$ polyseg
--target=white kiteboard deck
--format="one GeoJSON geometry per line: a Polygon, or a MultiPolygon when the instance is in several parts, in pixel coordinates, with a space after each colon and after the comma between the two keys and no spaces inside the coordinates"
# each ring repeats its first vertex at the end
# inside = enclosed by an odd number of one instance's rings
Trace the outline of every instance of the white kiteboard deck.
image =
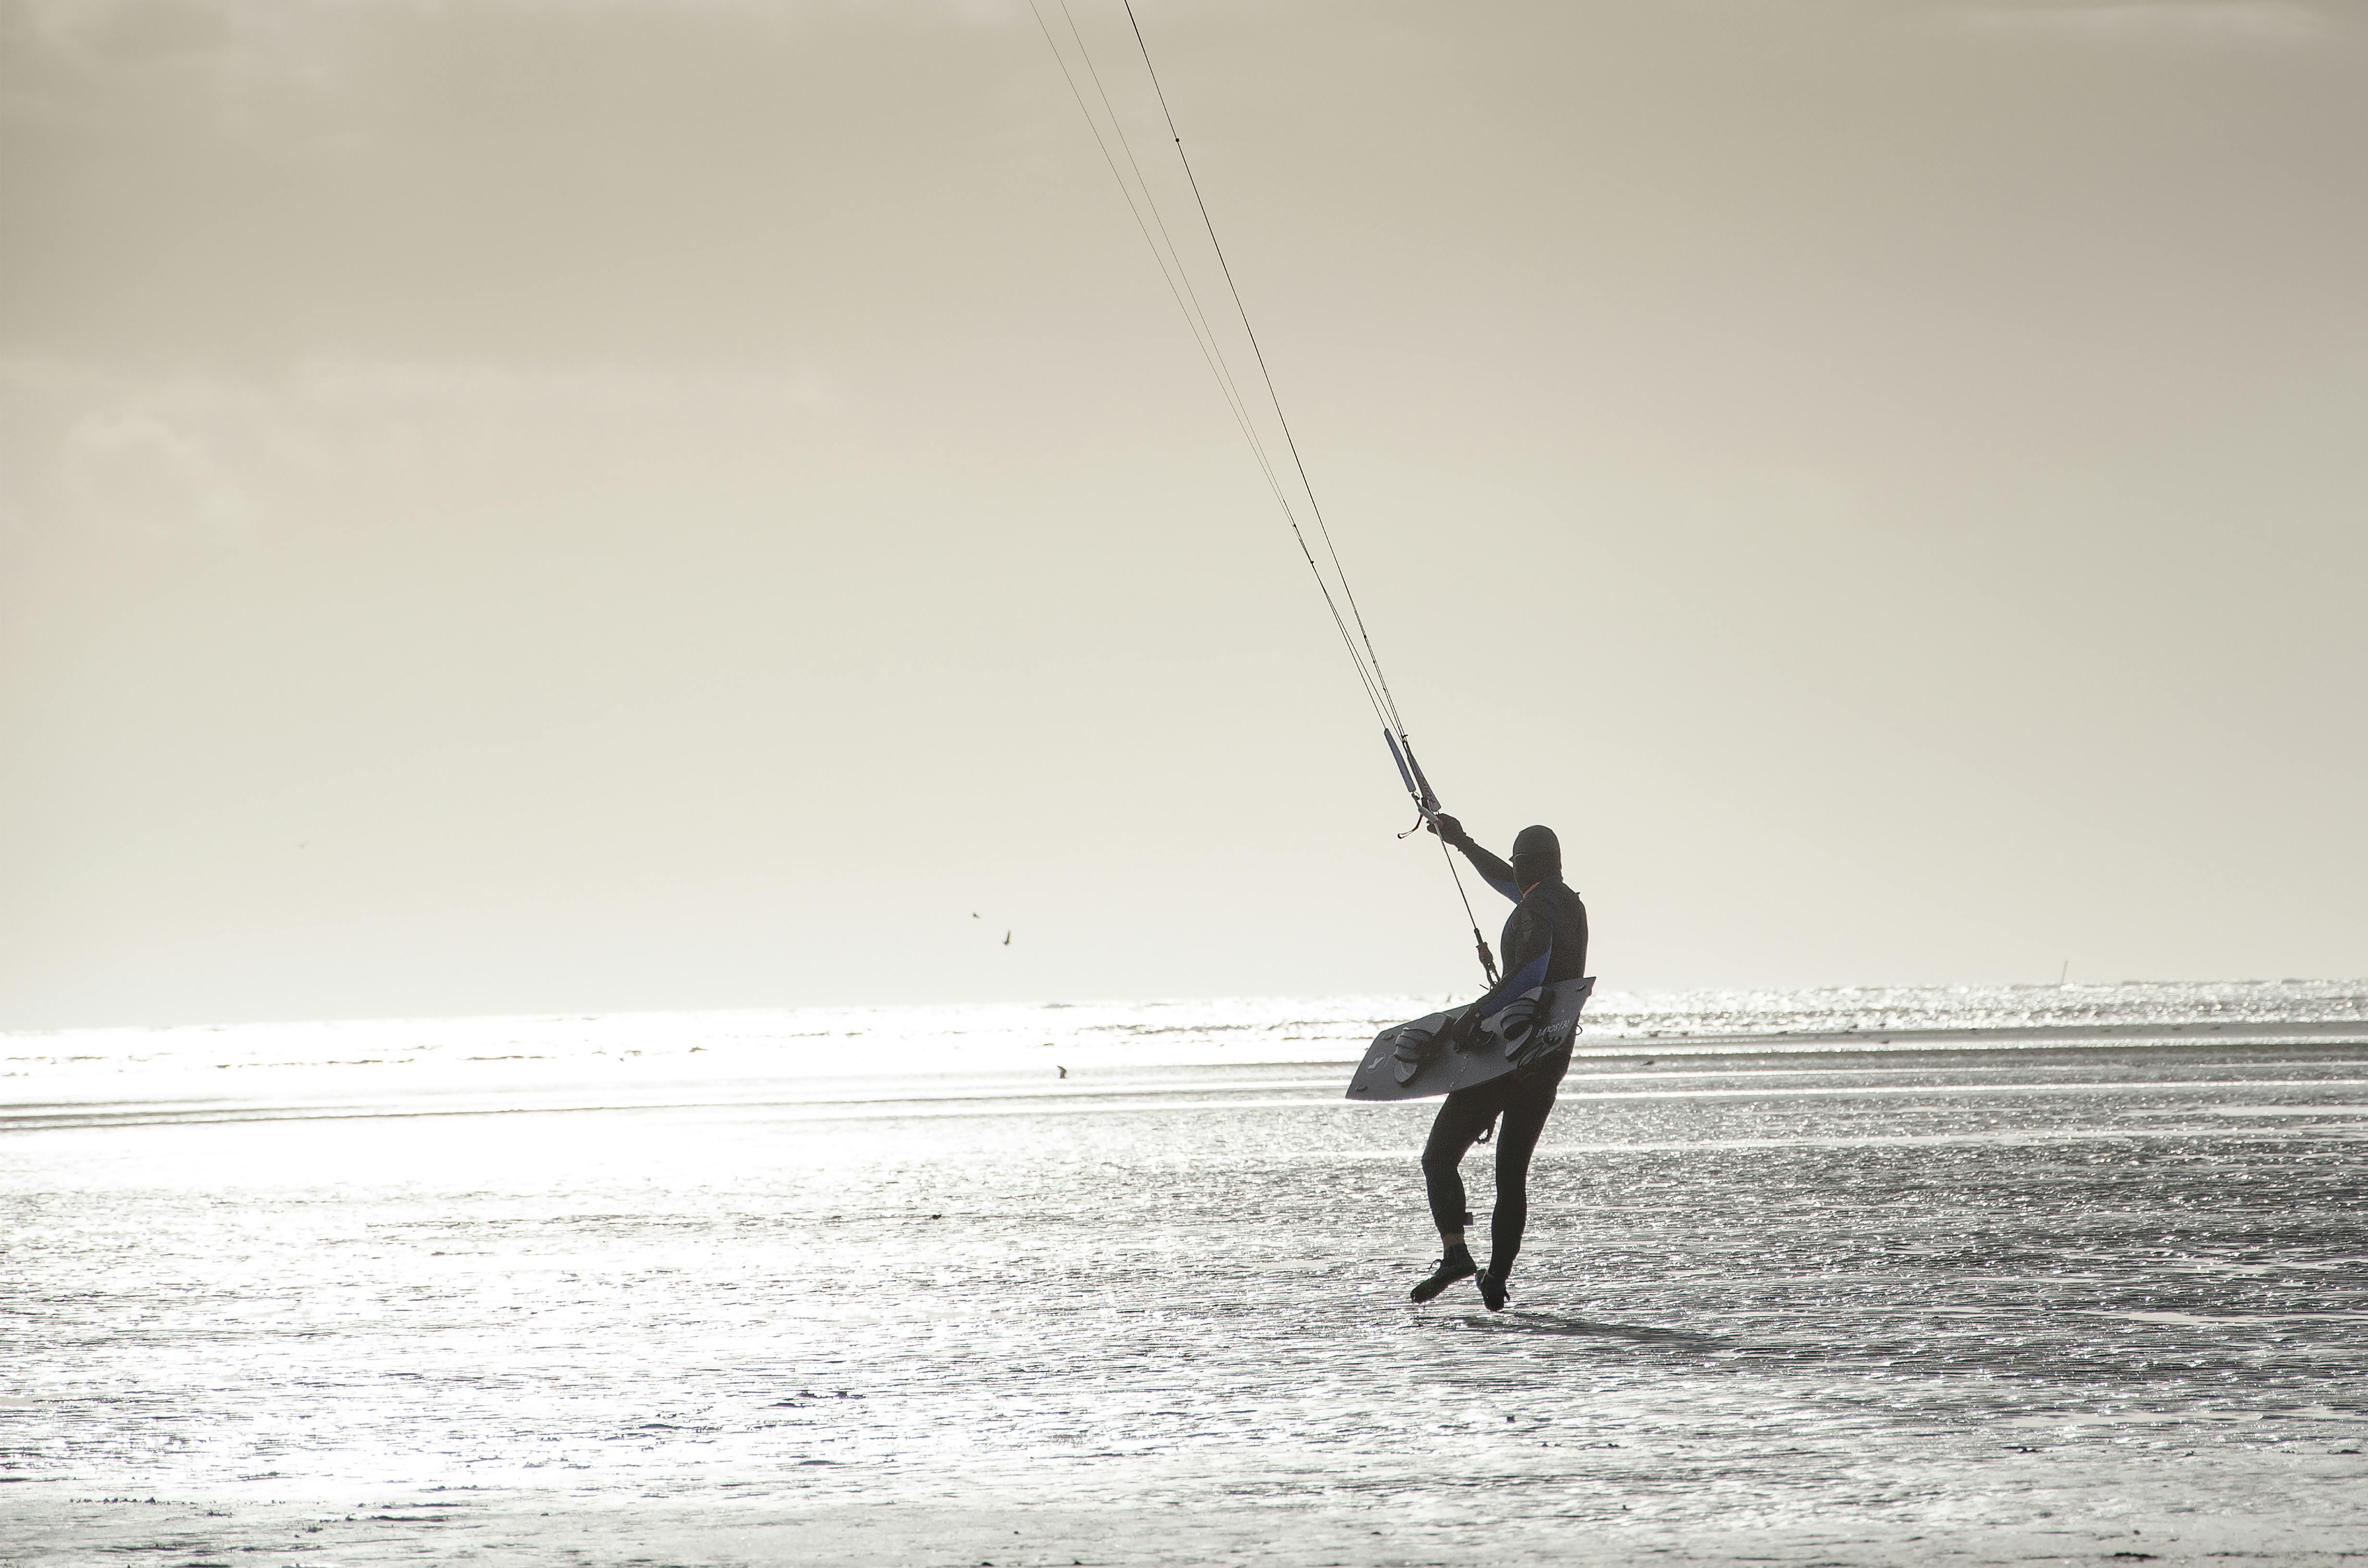
{"type": "Polygon", "coordinates": [[[1445,1026],[1463,1009],[1436,1013],[1380,1031],[1355,1072],[1346,1097],[1353,1100],[1391,1101],[1436,1096],[1491,1081],[1554,1051],[1567,1048],[1577,1036],[1579,1019],[1596,979],[1591,976],[1529,989],[1506,999],[1481,1020],[1470,1049],[1459,1050],[1442,1036],[1445,1026]],[[1397,1048],[1409,1036],[1425,1047],[1417,1071],[1403,1083],[1398,1077],[1397,1048]]]}

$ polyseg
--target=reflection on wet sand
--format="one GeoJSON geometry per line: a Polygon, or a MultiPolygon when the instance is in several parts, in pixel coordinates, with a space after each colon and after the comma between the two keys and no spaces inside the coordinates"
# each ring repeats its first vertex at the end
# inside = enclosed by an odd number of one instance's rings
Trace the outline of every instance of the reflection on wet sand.
{"type": "Polygon", "coordinates": [[[1500,1313],[1477,1313],[1461,1317],[1453,1326],[1498,1333],[1518,1333],[1566,1335],[1713,1351],[1725,1347],[1725,1342],[1714,1336],[1679,1329],[1592,1320],[1567,1314],[1510,1308],[1500,1313]]]}
{"type": "Polygon", "coordinates": [[[1,1529],[17,1562],[61,1564],[161,1551],[178,1562],[320,1547],[326,1562],[366,1563],[479,1553],[506,1562],[1497,1562],[2020,1560],[2067,1556],[2317,1561],[2368,1528],[2368,1400],[2357,1353],[2368,1315],[2367,1030],[2277,1041],[1691,1054],[1681,1065],[1583,1060],[1542,1148],[1512,1311],[1487,1314],[1469,1288],[1417,1311],[1402,1295],[1431,1247],[1412,1173],[1428,1108],[1350,1107],[1304,1041],[1258,1061],[1121,1058],[1064,1037],[1066,1077],[942,1057],[931,1074],[797,1079],[728,1067],[707,1080],[590,1079],[608,1103],[483,1104],[552,1090],[441,1079],[409,1093],[297,1083],[237,1104],[284,1117],[231,1120],[152,1088],[146,1126],[106,1120],[126,1097],[31,1085],[0,1139],[1,1529]]]}

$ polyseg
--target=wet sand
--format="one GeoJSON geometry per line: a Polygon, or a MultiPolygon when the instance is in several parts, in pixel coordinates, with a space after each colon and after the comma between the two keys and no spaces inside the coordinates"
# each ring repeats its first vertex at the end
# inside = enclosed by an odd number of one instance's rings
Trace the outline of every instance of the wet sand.
{"type": "Polygon", "coordinates": [[[1413,1160],[1431,1108],[1347,1106],[1338,1060],[1013,1070],[909,1098],[838,1085],[593,1109],[296,1115],[277,1100],[194,1108],[17,1104],[1,1144],[0,1562],[2341,1562],[2367,1554],[2368,1031],[2327,1027],[2273,1042],[2115,1044],[2109,1037],[1843,1051],[1677,1040],[1579,1062],[1543,1146],[1513,1312],[1486,1314],[1468,1288],[1419,1311],[1402,1293],[1431,1255],[1413,1160]]]}

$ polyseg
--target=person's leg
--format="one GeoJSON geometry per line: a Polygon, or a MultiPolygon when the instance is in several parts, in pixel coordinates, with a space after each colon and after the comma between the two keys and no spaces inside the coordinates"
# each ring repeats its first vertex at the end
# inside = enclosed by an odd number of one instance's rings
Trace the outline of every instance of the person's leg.
{"type": "Polygon", "coordinates": [[[1516,1074],[1513,1092],[1508,1095],[1497,1140],[1496,1203],[1491,1218],[1491,1254],[1482,1292],[1493,1310],[1502,1306],[1504,1282],[1520,1248],[1528,1214],[1527,1180],[1531,1158],[1558,1093],[1559,1076],[1522,1084],[1516,1074]]]}
{"type": "Polygon", "coordinates": [[[1429,1301],[1455,1281],[1474,1275],[1478,1270],[1464,1241],[1464,1229],[1471,1221],[1459,1169],[1460,1160],[1497,1114],[1497,1096],[1488,1092],[1494,1085],[1449,1094],[1436,1118],[1421,1160],[1431,1214],[1441,1237],[1442,1256],[1432,1274],[1411,1288],[1410,1298],[1417,1303],[1429,1301]]]}
{"type": "Polygon", "coordinates": [[[1420,1159],[1430,1211],[1445,1245],[1463,1245],[1464,1229],[1471,1221],[1459,1167],[1463,1157],[1497,1113],[1497,1096],[1488,1092],[1495,1085],[1449,1093],[1437,1115],[1420,1159]]]}

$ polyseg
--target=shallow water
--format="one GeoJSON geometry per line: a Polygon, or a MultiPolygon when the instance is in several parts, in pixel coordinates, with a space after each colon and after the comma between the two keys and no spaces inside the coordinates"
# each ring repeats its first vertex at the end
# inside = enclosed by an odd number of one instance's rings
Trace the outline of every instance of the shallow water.
{"type": "Polygon", "coordinates": [[[2360,987],[2120,988],[2079,1022],[1998,994],[1871,994],[1613,1006],[1588,1037],[1541,1150],[1513,1312],[1486,1314],[1466,1287],[1427,1311],[1402,1298],[1432,1253],[1412,1163],[1432,1107],[1350,1106],[1338,1097],[1370,1028],[1409,1006],[1375,1000],[365,1025],[10,1037],[0,1145],[0,1509],[6,1562],[194,1561],[319,1548],[328,1560],[743,1561],[1553,1561],[1565,1554],[1836,1561],[2217,1553],[2316,1562],[2367,1537],[2368,1043],[2360,987]]]}

